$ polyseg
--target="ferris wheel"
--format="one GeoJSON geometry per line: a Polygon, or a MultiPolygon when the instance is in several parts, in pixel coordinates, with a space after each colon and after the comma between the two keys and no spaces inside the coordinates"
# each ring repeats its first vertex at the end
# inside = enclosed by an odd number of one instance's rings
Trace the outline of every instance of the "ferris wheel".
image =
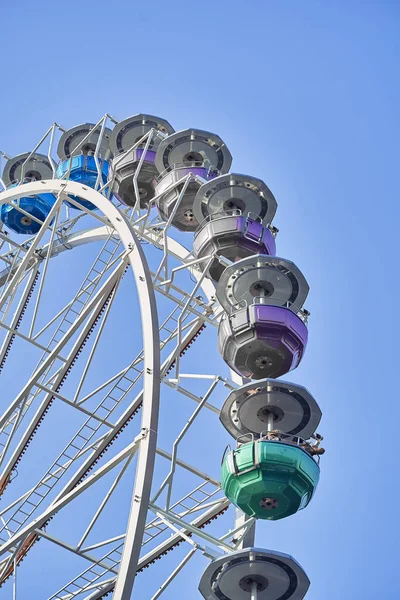
{"type": "Polygon", "coordinates": [[[322,436],[316,432],[322,415],[315,398],[303,386],[279,379],[298,366],[306,349],[308,312],[304,307],[309,289],[306,279],[294,262],[276,256],[274,217],[278,203],[263,180],[231,171],[232,155],[219,135],[194,128],[176,132],[167,120],[142,113],[120,121],[107,114],[96,123],[86,123],[66,129],[55,122],[32,150],[15,156],[2,153],[0,208],[0,367],[2,382],[0,434],[0,585],[16,600],[29,574],[29,560],[44,566],[37,598],[99,600],[111,594],[115,600],[169,598],[180,578],[192,593],[209,600],[302,600],[311,583],[299,563],[288,554],[255,546],[256,522],[288,518],[308,505],[318,485],[322,436]],[[198,560],[203,572],[196,581],[185,581],[185,566],[198,560]],[[61,566],[45,576],[49,556],[61,566]]]}

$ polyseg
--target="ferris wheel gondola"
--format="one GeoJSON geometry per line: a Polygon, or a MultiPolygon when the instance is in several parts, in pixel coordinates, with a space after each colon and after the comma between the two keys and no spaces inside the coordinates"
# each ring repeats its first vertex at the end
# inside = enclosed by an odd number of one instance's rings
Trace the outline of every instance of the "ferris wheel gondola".
{"type": "MultiPolygon", "coordinates": [[[[275,198],[264,183],[254,177],[228,173],[233,158],[219,135],[196,129],[174,130],[166,120],[141,113],[118,122],[107,114],[96,124],[84,123],[64,132],[54,123],[47,136],[49,147],[8,160],[2,176],[6,189],[0,193],[0,214],[3,221],[0,280],[0,369],[9,377],[18,344],[26,349],[18,374],[17,391],[0,416],[0,493],[3,503],[0,531],[0,585],[7,586],[28,553],[40,552],[40,537],[70,550],[90,564],[58,589],[50,599],[76,597],[99,600],[113,591],[115,600],[129,598],[137,576],[173,549],[191,543],[190,551],[153,594],[151,576],[144,586],[144,600],[161,597],[188,561],[201,552],[211,560],[198,586],[205,599],[257,600],[281,597],[302,600],[310,584],[302,568],[288,555],[255,547],[253,520],[277,520],[294,514],[308,505],[318,485],[321,436],[316,431],[322,414],[314,398],[301,386],[275,379],[298,366],[307,344],[307,311],[303,308],[309,289],[303,274],[292,262],[275,256],[275,198]],[[134,479],[133,493],[125,486],[118,497],[131,501],[125,532],[101,539],[102,514],[127,471],[134,479]],[[177,449],[186,436],[196,435],[195,420],[201,433],[208,432],[210,445],[221,443],[214,431],[227,432],[237,443],[213,464],[209,456],[185,457],[177,449]],[[59,541],[53,527],[72,503],[83,497],[89,498],[86,507],[96,506],[77,542],[59,541]],[[62,450],[57,439],[46,446],[45,465],[33,458],[37,444],[55,421],[68,441],[62,450]],[[165,398],[168,415],[173,412],[174,427],[165,428],[157,441],[165,398]],[[101,498],[95,485],[115,469],[119,470],[101,498]],[[10,494],[18,465],[23,494],[17,501],[10,494]],[[217,336],[220,354],[231,370],[221,374],[215,348],[217,336]],[[61,130],[57,153],[62,162],[56,167],[52,142],[61,130]],[[58,417],[58,406],[68,407],[74,418],[58,417]],[[218,518],[229,532],[223,536],[212,524],[218,518]],[[196,234],[184,246],[182,232],[196,234]],[[235,530],[226,523],[234,508],[235,530]],[[220,410],[218,400],[226,389],[229,393],[220,410]],[[16,233],[31,234],[22,244],[16,233]],[[101,538],[87,541],[95,530],[101,538]],[[128,302],[132,311],[121,315],[128,302]],[[200,355],[192,356],[197,344],[200,355]]],[[[69,517],[68,534],[74,532],[75,516],[69,517]]]]}
{"type": "Polygon", "coordinates": [[[227,147],[220,137],[215,134],[206,131],[194,129],[187,129],[168,136],[159,144],[155,159],[155,163],[160,175],[155,189],[157,196],[157,206],[161,216],[165,220],[172,219],[172,224],[181,231],[194,232],[199,225],[194,213],[194,201],[197,193],[202,184],[212,179],[221,173],[226,173],[229,169],[232,161],[232,157],[227,147]]]}
{"type": "Polygon", "coordinates": [[[135,206],[136,200],[136,194],[134,182],[135,174],[137,179],[137,189],[141,207],[146,208],[154,196],[155,190],[155,179],[159,174],[155,164],[156,152],[164,136],[174,133],[174,128],[165,120],[151,115],[139,114],[123,120],[115,126],[111,136],[110,148],[114,156],[111,166],[110,178],[113,182],[113,193],[128,206],[135,206]],[[150,135],[147,143],[145,138],[150,135]]]}

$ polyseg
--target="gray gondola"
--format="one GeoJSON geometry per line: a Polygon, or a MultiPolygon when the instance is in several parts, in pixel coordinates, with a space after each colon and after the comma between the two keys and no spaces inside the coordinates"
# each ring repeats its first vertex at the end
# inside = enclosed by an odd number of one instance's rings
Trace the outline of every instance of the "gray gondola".
{"type": "Polygon", "coordinates": [[[164,220],[168,220],[175,210],[171,223],[181,231],[195,231],[199,224],[194,215],[193,208],[193,203],[197,193],[202,184],[229,170],[232,161],[232,157],[224,142],[215,134],[206,131],[194,129],[188,129],[170,135],[161,142],[156,154],[155,163],[158,170],[161,174],[156,186],[157,204],[160,214],[164,220]],[[178,208],[176,204],[183,189],[184,182],[188,176],[190,180],[178,208]]]}
{"type": "Polygon", "coordinates": [[[248,216],[244,216],[237,210],[233,210],[231,215],[224,212],[209,215],[196,232],[193,241],[193,253],[196,258],[205,258],[213,254],[215,257],[208,269],[207,276],[214,281],[218,282],[227,265],[220,262],[219,257],[223,257],[233,262],[260,252],[267,255],[274,255],[276,250],[275,237],[278,230],[270,226],[266,226],[248,216]]]}
{"type": "Polygon", "coordinates": [[[280,377],[297,367],[303,357],[308,338],[308,332],[302,313],[296,314],[288,308],[279,306],[260,304],[252,304],[249,306],[238,310],[229,315],[224,313],[220,322],[218,334],[218,346],[220,354],[228,366],[243,377],[254,379],[262,379],[266,377],[280,377]]]}
{"type": "Polygon", "coordinates": [[[225,401],[220,413],[220,421],[226,429],[236,440],[239,436],[243,440],[246,435],[257,437],[268,429],[268,423],[272,423],[272,428],[278,428],[283,433],[308,439],[316,432],[322,415],[320,408],[314,398],[304,387],[280,380],[264,379],[256,382],[251,382],[232,391],[225,401]]]}
{"type": "Polygon", "coordinates": [[[138,114],[124,120],[116,125],[111,135],[110,148],[114,155],[110,170],[109,179],[113,182],[112,189],[114,194],[124,203],[129,206],[134,206],[136,201],[135,189],[133,180],[143,156],[140,172],[137,175],[137,184],[141,208],[147,208],[155,193],[155,180],[158,174],[155,164],[156,151],[163,137],[172,134],[174,130],[170,123],[164,119],[152,115],[138,114]],[[153,133],[145,156],[143,157],[146,139],[136,147],[131,148],[136,144],[153,128],[153,133]]]}
{"type": "Polygon", "coordinates": [[[196,196],[193,207],[195,216],[200,223],[210,215],[223,212],[229,213],[236,209],[240,211],[245,216],[249,215],[260,220],[265,225],[269,225],[272,221],[275,215],[277,208],[277,202],[272,193],[263,181],[257,178],[251,176],[233,173],[222,175],[203,185],[199,190],[196,196]]]}
{"type": "MultiPolygon", "coordinates": [[[[169,122],[162,118],[156,116],[144,114],[137,114],[120,121],[114,128],[111,135],[110,144],[110,148],[114,156],[129,149],[138,142],[152,129],[155,131],[150,141],[149,148],[151,150],[157,149],[163,137],[157,135],[158,131],[164,136],[171,135],[175,131],[169,122]]],[[[144,147],[146,140],[139,146],[144,147]]]]}
{"type": "Polygon", "coordinates": [[[294,263],[285,259],[259,254],[242,259],[226,268],[220,279],[216,292],[217,298],[225,310],[229,311],[248,306],[254,303],[276,306],[284,306],[297,313],[302,307],[307,297],[309,290],[309,286],[304,276],[294,263]]]}
{"type": "MultiPolygon", "coordinates": [[[[62,161],[79,154],[94,154],[101,132],[99,126],[94,129],[96,125],[89,123],[85,123],[76,126],[63,133],[60,139],[57,150],[58,155],[62,161]],[[85,140],[86,136],[92,131],[91,135],[85,140]]],[[[111,155],[111,151],[109,145],[112,133],[109,128],[105,128],[103,134],[99,149],[99,156],[106,161],[110,159],[111,155]]]]}
{"type": "Polygon", "coordinates": [[[309,588],[310,582],[305,572],[296,560],[289,555],[278,552],[256,548],[246,548],[220,557],[211,562],[204,572],[199,585],[199,590],[205,600],[249,600],[255,597],[259,600],[276,600],[280,599],[291,600],[303,600],[309,588]]]}
{"type": "Polygon", "coordinates": [[[186,129],[170,135],[162,141],[158,149],[156,157],[156,165],[160,173],[164,171],[172,168],[176,165],[205,167],[210,169],[214,169],[220,173],[227,173],[232,163],[232,156],[226,145],[218,135],[207,131],[195,129],[186,129]]]}
{"type": "Polygon", "coordinates": [[[26,163],[26,160],[31,153],[27,152],[18,155],[8,160],[3,168],[2,179],[7,186],[21,181],[21,177],[25,181],[36,181],[49,179],[53,179],[53,169],[47,156],[37,153],[32,155],[26,163]]]}

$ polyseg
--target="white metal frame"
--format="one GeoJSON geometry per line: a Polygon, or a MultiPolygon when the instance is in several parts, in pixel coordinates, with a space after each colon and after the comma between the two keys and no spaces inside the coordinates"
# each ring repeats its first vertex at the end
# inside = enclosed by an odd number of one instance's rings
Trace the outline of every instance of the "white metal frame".
{"type": "MultiPolygon", "coordinates": [[[[152,280],[144,253],[131,225],[106,198],[94,190],[70,181],[51,180],[45,182],[24,184],[23,189],[19,188],[2,192],[0,199],[0,204],[12,201],[27,195],[33,195],[45,192],[56,194],[59,199],[55,204],[43,224],[43,228],[50,224],[55,213],[59,207],[59,202],[70,194],[80,197],[92,203],[104,214],[116,231],[125,249],[127,260],[130,264],[137,287],[142,327],[144,355],[143,400],[142,423],[134,491],[124,550],[122,557],[118,585],[120,591],[116,592],[116,597],[126,598],[130,597],[141,545],[147,512],[147,506],[150,496],[154,460],[156,452],[160,375],[159,336],[157,310],[152,280]]],[[[16,270],[15,278],[24,272],[39,240],[34,241],[16,270]]],[[[16,406],[12,405],[0,421],[3,425],[16,406]]],[[[0,301],[0,309],[5,300],[8,288],[7,287],[0,301]]],[[[83,485],[76,489],[83,489],[83,485]]],[[[8,545],[12,543],[12,537],[8,545]]]]}
{"type": "MultiPolygon", "coordinates": [[[[107,425],[110,431],[99,437],[93,436],[69,459],[67,452],[60,456],[39,484],[47,489],[58,476],[64,474],[75,459],[85,455],[86,459],[49,507],[14,534],[0,547],[0,556],[8,555],[0,563],[0,574],[13,567],[15,592],[17,557],[22,545],[33,538],[43,537],[90,561],[92,565],[86,571],[94,576],[83,591],[95,590],[88,598],[95,600],[114,589],[114,599],[130,599],[135,574],[184,539],[193,547],[152,598],[157,599],[198,550],[211,557],[237,549],[254,531],[253,520],[239,519],[234,529],[218,539],[204,532],[201,527],[227,510],[228,501],[219,494],[219,483],[178,458],[177,448],[201,410],[206,409],[218,414],[218,409],[209,401],[220,384],[229,390],[240,384],[241,379],[231,372],[231,379],[212,374],[205,376],[183,373],[180,367],[180,356],[206,324],[218,325],[221,310],[214,296],[214,287],[199,268],[199,262],[212,260],[211,256],[198,261],[182,246],[168,235],[174,214],[165,223],[150,217],[150,210],[140,212],[137,180],[141,164],[133,180],[137,201],[134,209],[117,208],[105,196],[107,184],[100,187],[100,170],[95,190],[68,180],[68,172],[65,179],[29,183],[0,193],[0,203],[11,202],[21,211],[17,201],[23,196],[46,192],[57,195],[58,200],[40,231],[51,230],[50,242],[39,247],[41,234],[21,245],[1,234],[2,245],[9,243],[9,251],[0,256],[6,266],[0,275],[3,293],[0,297],[0,319],[9,339],[16,335],[43,349],[44,358],[34,378],[37,388],[87,414],[88,418],[107,425]],[[95,241],[113,239],[113,235],[121,240],[125,251],[118,255],[116,243],[103,274],[109,277],[85,306],[70,329],[76,331],[79,323],[89,319],[75,347],[80,343],[114,293],[122,274],[118,258],[131,266],[138,291],[142,324],[143,350],[136,359],[113,378],[118,386],[124,380],[124,398],[139,378],[143,377],[143,387],[116,423],[106,420],[84,406],[88,398],[68,398],[59,392],[58,385],[73,359],[74,350],[64,357],[61,353],[68,339],[67,331],[52,350],[40,344],[40,332],[34,334],[34,322],[28,337],[19,333],[17,324],[38,264],[31,262],[34,256],[47,266],[50,258],[64,251],[95,241]],[[45,531],[41,526],[58,511],[119,463],[122,467],[76,547],[71,546],[45,531]],[[84,548],[84,541],[111,495],[135,453],[137,453],[136,475],[127,533],[96,545],[84,548]],[[197,404],[192,416],[175,441],[171,454],[156,446],[160,380],[197,404]],[[78,207],[71,194],[89,201],[104,215],[95,214],[101,226],[75,232],[73,227],[87,211],[63,222],[64,234],[59,230],[57,221],[51,226],[53,214],[58,214],[64,198],[78,207]],[[82,478],[103,453],[115,436],[142,405],[141,430],[132,443],[86,479],[82,478]],[[177,465],[197,476],[204,482],[178,502],[171,506],[171,489],[177,465]],[[150,494],[153,469],[156,454],[170,461],[169,475],[150,503],[150,494]],[[177,307],[159,328],[157,321],[155,291],[172,300],[177,307]],[[153,245],[162,251],[162,258],[155,274],[149,270],[139,240],[153,245]],[[26,291],[10,326],[4,322],[13,292],[26,279],[26,291]],[[209,391],[202,398],[185,387],[185,379],[210,379],[209,391]],[[186,268],[196,279],[191,291],[180,289],[175,282],[176,274],[186,268]],[[143,557],[139,557],[140,547],[169,529],[174,533],[143,557]],[[56,356],[64,363],[49,381],[40,383],[39,377],[56,356]],[[97,559],[89,553],[102,545],[106,548],[115,541],[119,546],[106,551],[104,559],[97,559]],[[160,366],[160,351],[172,341],[176,346],[160,366]],[[100,564],[112,577],[102,581],[92,568],[100,564]],[[168,492],[165,508],[154,503],[165,488],[168,492]],[[184,503],[201,492],[203,496],[189,509],[184,503]],[[146,525],[148,509],[155,513],[155,518],[146,525]],[[171,259],[177,259],[182,266],[170,268],[171,259]],[[206,300],[195,297],[201,287],[206,300]],[[212,485],[212,491],[204,491],[204,485],[212,485]],[[233,534],[235,538],[229,543],[225,540],[233,534]],[[167,376],[173,368],[173,376],[167,376]]],[[[30,403],[22,393],[0,419],[0,424],[16,432],[30,403]]],[[[48,153],[50,159],[55,131],[62,128],[54,123],[31,154],[49,137],[50,141],[48,153]]],[[[0,513],[0,520],[7,511],[42,488],[34,487],[0,513]]],[[[95,126],[101,129],[95,155],[97,160],[102,137],[109,116],[105,115],[95,126]]],[[[98,275],[79,291],[77,299],[84,296],[102,276],[98,275]]],[[[17,450],[21,448],[37,424],[32,421],[17,450]]],[[[153,132],[148,132],[133,148],[144,142],[148,149],[153,132]]],[[[12,457],[3,471],[6,484],[11,474],[12,457]]],[[[176,211],[183,196],[183,189],[174,210],[176,211]]],[[[182,181],[171,185],[168,191],[182,181]]],[[[5,443],[3,457],[8,449],[5,443]]]]}

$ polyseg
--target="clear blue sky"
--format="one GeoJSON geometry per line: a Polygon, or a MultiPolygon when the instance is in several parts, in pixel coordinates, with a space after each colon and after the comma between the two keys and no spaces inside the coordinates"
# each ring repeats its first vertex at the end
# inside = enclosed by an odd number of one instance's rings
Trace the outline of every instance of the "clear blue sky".
{"type": "MultiPolygon", "coordinates": [[[[0,148],[13,155],[30,148],[54,120],[68,128],[82,121],[95,121],[107,111],[119,119],[141,111],[167,118],[177,130],[192,126],[218,132],[233,153],[233,170],[262,177],[278,199],[278,254],[295,262],[308,278],[311,288],[307,309],[311,310],[309,347],[301,367],[286,378],[307,387],[314,394],[325,414],[320,428],[326,439],[327,452],[322,461],[322,480],[317,494],[307,509],[289,520],[261,526],[257,544],[293,554],[304,566],[313,584],[306,599],[394,600],[398,598],[398,536],[400,532],[396,503],[399,494],[397,448],[399,424],[398,393],[398,253],[399,50],[400,9],[397,1],[238,0],[170,0],[61,3],[20,1],[1,6],[2,84],[0,98],[0,148]]],[[[182,595],[176,587],[164,596],[167,600],[199,597],[195,580],[199,573],[192,569],[193,582],[182,595]]]]}

